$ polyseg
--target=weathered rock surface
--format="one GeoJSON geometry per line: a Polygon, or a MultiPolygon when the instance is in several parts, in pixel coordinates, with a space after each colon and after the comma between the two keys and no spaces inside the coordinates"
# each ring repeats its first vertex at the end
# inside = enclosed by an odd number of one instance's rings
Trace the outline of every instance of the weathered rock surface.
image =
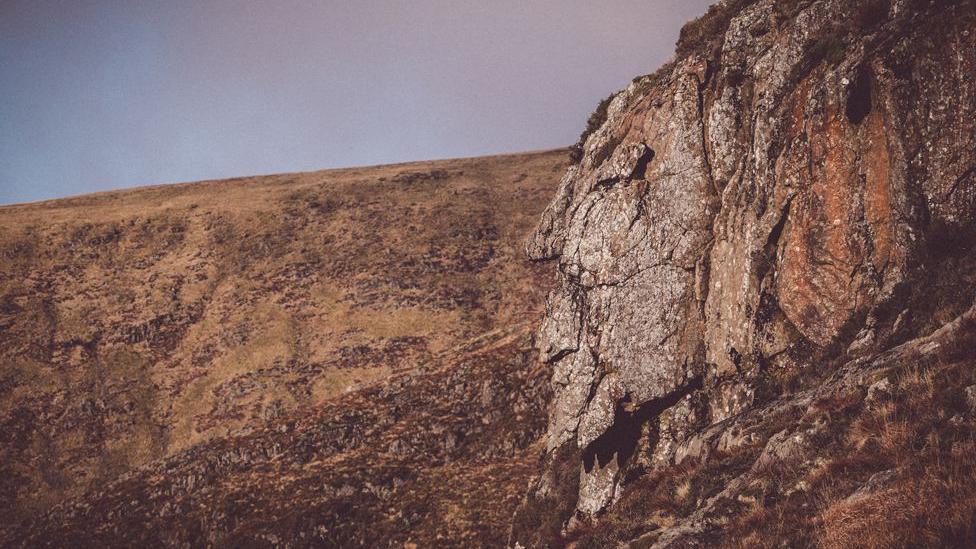
{"type": "MultiPolygon", "coordinates": [[[[535,260],[558,260],[558,283],[549,296],[537,343],[542,359],[553,365],[553,403],[547,437],[546,471],[529,492],[516,517],[511,544],[548,545],[604,511],[625,492],[628,479],[692,455],[700,459],[707,448],[697,436],[712,425],[722,425],[726,448],[734,437],[725,422],[786,392],[777,381],[857,356],[870,357],[909,338],[925,335],[973,304],[973,249],[976,233],[976,9],[971,1],[782,0],[722,2],[683,30],[676,59],[653,75],[638,78],[609,101],[604,122],[581,140],[580,162],[570,168],[526,249],[535,260]],[[580,475],[574,505],[554,501],[551,479],[573,476],[580,475]]],[[[768,460],[781,461],[793,452],[784,448],[768,460]]]]}

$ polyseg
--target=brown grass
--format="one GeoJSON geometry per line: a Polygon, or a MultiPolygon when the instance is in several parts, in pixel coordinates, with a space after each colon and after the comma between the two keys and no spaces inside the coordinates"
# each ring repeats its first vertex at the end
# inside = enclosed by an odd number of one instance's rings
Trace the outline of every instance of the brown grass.
{"type": "Polygon", "coordinates": [[[963,361],[950,364],[915,365],[898,375],[898,392],[891,401],[865,414],[853,422],[848,432],[847,444],[852,450],[853,458],[882,465],[895,473],[887,485],[876,491],[844,497],[825,497],[818,520],[821,524],[818,540],[822,546],[830,548],[851,547],[874,548],[904,546],[972,547],[976,542],[976,427],[960,393],[960,382],[973,382],[972,361],[963,361]]]}
{"type": "Polygon", "coordinates": [[[688,23],[681,29],[676,48],[676,57],[680,59],[694,52],[707,52],[721,44],[725,34],[733,17],[755,0],[727,0],[713,4],[704,15],[688,23]]]}
{"type": "Polygon", "coordinates": [[[576,533],[574,541],[579,549],[592,549],[612,547],[658,529],[667,527],[690,514],[704,501],[722,490],[726,483],[748,469],[762,447],[744,446],[727,453],[715,452],[705,464],[694,463],[690,460],[639,478],[626,488],[624,494],[610,511],[576,533]]]}
{"type": "Polygon", "coordinates": [[[289,174],[133,189],[0,208],[0,492],[1,524],[130,470],[212,439],[254,429],[271,416],[304,410],[404,370],[417,367],[483,333],[523,323],[540,311],[550,268],[526,260],[521,245],[550,198],[567,164],[565,150],[289,174]]]}
{"type": "Polygon", "coordinates": [[[763,442],[727,455],[713,455],[705,465],[683,465],[652,473],[629,484],[615,507],[576,535],[577,547],[610,547],[637,539],[652,544],[657,531],[687,516],[736,477],[745,484],[729,501],[716,502],[726,521],[710,540],[715,546],[747,548],[760,547],[976,547],[976,411],[969,408],[963,388],[976,383],[976,368],[969,348],[943,353],[941,359],[926,359],[901,367],[894,367],[885,373],[891,384],[890,392],[865,404],[863,389],[841,387],[803,410],[765,418],[757,432],[763,442]],[[752,465],[768,437],[785,428],[811,436],[804,452],[759,466],[752,465]]]}
{"type": "Polygon", "coordinates": [[[582,159],[585,144],[588,138],[595,132],[606,122],[608,115],[608,108],[610,103],[617,94],[612,94],[602,100],[591,114],[588,119],[585,127],[576,143],[571,147],[570,156],[572,162],[577,163],[582,159]]]}
{"type": "Polygon", "coordinates": [[[778,478],[769,471],[761,472],[771,488],[753,509],[736,518],[724,531],[724,539],[735,547],[765,547],[814,544],[826,548],[937,547],[970,547],[976,544],[976,423],[962,396],[961,388],[974,382],[971,359],[948,363],[916,364],[894,373],[892,394],[866,408],[856,399],[838,397],[835,410],[830,414],[829,431],[814,455],[805,456],[801,466],[778,465],[778,478]],[[865,488],[865,483],[879,472],[874,488],[865,488]]]}
{"type": "Polygon", "coordinates": [[[820,515],[823,525],[819,541],[822,546],[829,549],[854,548],[881,548],[915,546],[924,547],[972,547],[976,538],[976,445],[971,442],[956,446],[949,461],[937,458],[902,472],[891,488],[862,496],[856,496],[831,503],[820,515]]]}

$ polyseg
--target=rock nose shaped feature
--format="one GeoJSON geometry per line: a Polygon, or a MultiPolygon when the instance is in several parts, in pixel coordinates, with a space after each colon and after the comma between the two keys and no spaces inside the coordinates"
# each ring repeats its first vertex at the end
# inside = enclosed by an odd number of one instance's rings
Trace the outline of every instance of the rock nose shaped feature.
{"type": "Polygon", "coordinates": [[[640,432],[623,444],[613,434],[621,430],[616,408],[626,393],[629,405],[635,408],[679,392],[703,374],[694,357],[702,352],[693,335],[700,331],[700,305],[695,299],[696,270],[709,246],[710,228],[716,198],[706,157],[699,91],[702,86],[700,64],[687,63],[666,95],[652,100],[644,86],[632,86],[614,98],[607,111],[608,122],[588,142],[581,166],[568,172],[559,195],[572,198],[554,201],[542,224],[553,219],[553,225],[541,228],[530,242],[550,248],[560,263],[561,289],[550,294],[548,312],[537,339],[545,359],[555,362],[553,381],[557,391],[550,427],[550,449],[574,438],[592,466],[583,468],[580,497],[581,509],[596,513],[613,499],[620,469],[629,459],[640,432]],[[604,130],[623,124],[640,129],[623,136],[604,130]],[[594,156],[609,145],[614,149],[604,160],[594,156]]]}

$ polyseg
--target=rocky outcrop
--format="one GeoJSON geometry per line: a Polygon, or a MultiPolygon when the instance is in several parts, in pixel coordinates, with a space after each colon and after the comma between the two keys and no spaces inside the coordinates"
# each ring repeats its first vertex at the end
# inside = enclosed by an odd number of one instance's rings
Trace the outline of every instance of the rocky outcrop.
{"type": "Polygon", "coordinates": [[[581,140],[579,162],[570,168],[526,249],[534,260],[558,260],[558,283],[549,296],[537,343],[542,360],[552,364],[553,402],[547,434],[546,469],[517,511],[511,544],[546,545],[613,504],[633,477],[686,459],[695,434],[772,400],[783,392],[777,380],[855,357],[869,356],[932,330],[972,304],[971,268],[976,222],[976,10],[972,2],[845,0],[785,1],[723,1],[683,30],[676,59],[653,75],[638,78],[608,102],[605,120],[581,140]],[[579,473],[574,505],[556,501],[554,479],[572,477],[579,473]]]}

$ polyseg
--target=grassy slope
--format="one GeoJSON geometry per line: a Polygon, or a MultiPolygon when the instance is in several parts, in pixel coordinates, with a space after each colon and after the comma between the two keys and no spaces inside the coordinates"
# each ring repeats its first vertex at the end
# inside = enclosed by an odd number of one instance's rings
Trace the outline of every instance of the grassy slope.
{"type": "Polygon", "coordinates": [[[112,192],[0,209],[0,506],[11,523],[137,468],[214,439],[245,434],[279,418],[324,403],[435,358],[450,355],[459,344],[478,335],[525,322],[537,314],[548,280],[547,267],[528,263],[521,254],[521,240],[535,222],[565,168],[566,151],[255,177],[112,192]]]}

